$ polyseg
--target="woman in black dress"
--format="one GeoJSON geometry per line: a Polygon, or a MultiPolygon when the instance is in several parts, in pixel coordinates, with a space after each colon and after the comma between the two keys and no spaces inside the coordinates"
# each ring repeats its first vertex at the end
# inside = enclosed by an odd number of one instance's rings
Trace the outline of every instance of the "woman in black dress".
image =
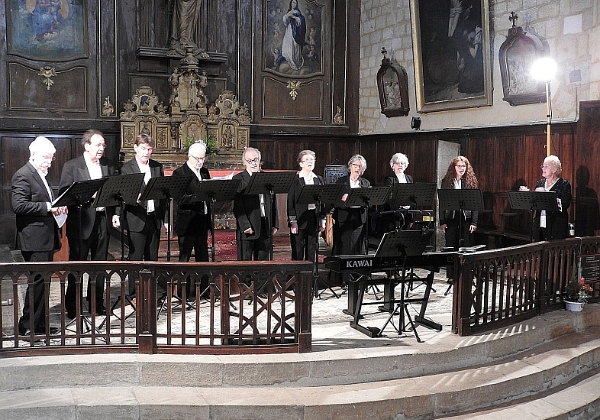
{"type": "MultiPolygon", "coordinates": [[[[562,165],[558,157],[554,155],[550,155],[545,158],[541,167],[542,171],[542,179],[536,182],[534,190],[544,192],[552,192],[556,193],[558,211],[547,211],[545,210],[537,211],[534,220],[534,228],[533,235],[535,241],[546,240],[565,239],[568,234],[568,209],[571,203],[572,197],[570,182],[560,177],[562,170],[562,165]]],[[[527,187],[522,186],[519,190],[528,191],[527,187]]]]}
{"type": "Polygon", "coordinates": [[[325,227],[325,219],[324,214],[321,218],[315,204],[297,203],[304,185],[324,185],[323,177],[317,175],[313,172],[316,160],[316,156],[314,152],[310,150],[304,150],[299,153],[297,161],[300,167],[300,171],[295,177],[288,193],[287,202],[287,210],[288,224],[290,228],[290,236],[292,255],[292,260],[308,260],[314,262],[317,251],[318,237],[318,233],[324,231],[325,227]]]}

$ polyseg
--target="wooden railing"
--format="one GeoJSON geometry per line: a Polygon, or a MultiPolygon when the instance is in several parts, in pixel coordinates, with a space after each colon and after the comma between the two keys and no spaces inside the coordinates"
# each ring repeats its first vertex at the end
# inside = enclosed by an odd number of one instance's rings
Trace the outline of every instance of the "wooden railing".
{"type": "MultiPolygon", "coordinates": [[[[454,291],[452,326],[454,332],[464,336],[510,325],[552,310],[562,309],[566,286],[571,277],[579,255],[597,253],[600,248],[600,237],[585,237],[538,243],[461,255],[459,262],[459,278],[454,291]]],[[[591,302],[600,300],[599,284],[595,282],[591,302]]]]}
{"type": "MultiPolygon", "coordinates": [[[[312,263],[306,262],[150,263],[131,262],[52,262],[48,263],[20,263],[0,264],[0,290],[3,301],[12,301],[12,305],[2,307],[0,314],[0,356],[120,352],[202,354],[221,354],[293,352],[308,352],[311,348],[312,263]],[[34,332],[24,336],[17,334],[27,283],[32,284],[37,275],[44,278],[45,333],[36,334],[32,321],[27,328],[34,332]],[[94,283],[101,278],[106,279],[104,302],[113,302],[106,308],[110,316],[95,315],[95,288],[91,287],[91,305],[80,297],[88,282],[94,283]],[[77,289],[77,313],[74,321],[67,318],[64,306],[69,275],[74,276],[77,289]],[[177,297],[177,290],[185,290],[187,282],[192,282],[196,294],[193,301],[177,297]],[[130,278],[134,279],[136,286],[135,302],[128,294],[130,278]]],[[[33,304],[34,294],[30,293],[30,308],[33,304]]]]}

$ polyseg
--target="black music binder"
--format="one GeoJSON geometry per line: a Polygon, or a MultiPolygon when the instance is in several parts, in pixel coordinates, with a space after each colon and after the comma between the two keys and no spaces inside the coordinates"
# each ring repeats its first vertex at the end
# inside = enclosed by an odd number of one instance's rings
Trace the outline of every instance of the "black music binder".
{"type": "Polygon", "coordinates": [[[84,204],[91,200],[94,195],[99,191],[108,178],[101,178],[99,179],[81,181],[77,181],[72,184],[56,199],[52,203],[52,207],[56,207],[76,205],[79,206],[84,204]]]}
{"type": "Polygon", "coordinates": [[[530,242],[534,242],[534,211],[542,210],[551,211],[559,211],[556,194],[554,191],[507,191],[509,202],[512,209],[524,209],[529,211],[531,220],[530,242]]]}

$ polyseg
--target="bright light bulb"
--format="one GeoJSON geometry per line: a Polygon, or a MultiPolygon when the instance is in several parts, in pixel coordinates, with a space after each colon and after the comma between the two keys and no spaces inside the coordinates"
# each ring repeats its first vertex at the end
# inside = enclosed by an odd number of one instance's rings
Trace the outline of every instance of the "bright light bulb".
{"type": "Polygon", "coordinates": [[[530,71],[533,77],[537,80],[546,82],[552,80],[556,73],[557,69],[557,64],[552,58],[548,57],[542,57],[533,63],[530,71]]]}

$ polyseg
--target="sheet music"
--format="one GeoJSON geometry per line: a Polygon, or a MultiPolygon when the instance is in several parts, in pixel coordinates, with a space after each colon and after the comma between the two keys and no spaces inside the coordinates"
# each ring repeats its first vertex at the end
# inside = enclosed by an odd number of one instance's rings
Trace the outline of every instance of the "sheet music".
{"type": "Polygon", "coordinates": [[[66,217],[69,216],[65,213],[58,215],[53,215],[57,224],[60,230],[68,218],[66,217]]]}
{"type": "Polygon", "coordinates": [[[229,180],[233,178],[235,172],[236,171],[232,170],[231,174],[225,175],[226,176],[213,177],[209,180],[207,181],[214,180],[229,180]]]}

